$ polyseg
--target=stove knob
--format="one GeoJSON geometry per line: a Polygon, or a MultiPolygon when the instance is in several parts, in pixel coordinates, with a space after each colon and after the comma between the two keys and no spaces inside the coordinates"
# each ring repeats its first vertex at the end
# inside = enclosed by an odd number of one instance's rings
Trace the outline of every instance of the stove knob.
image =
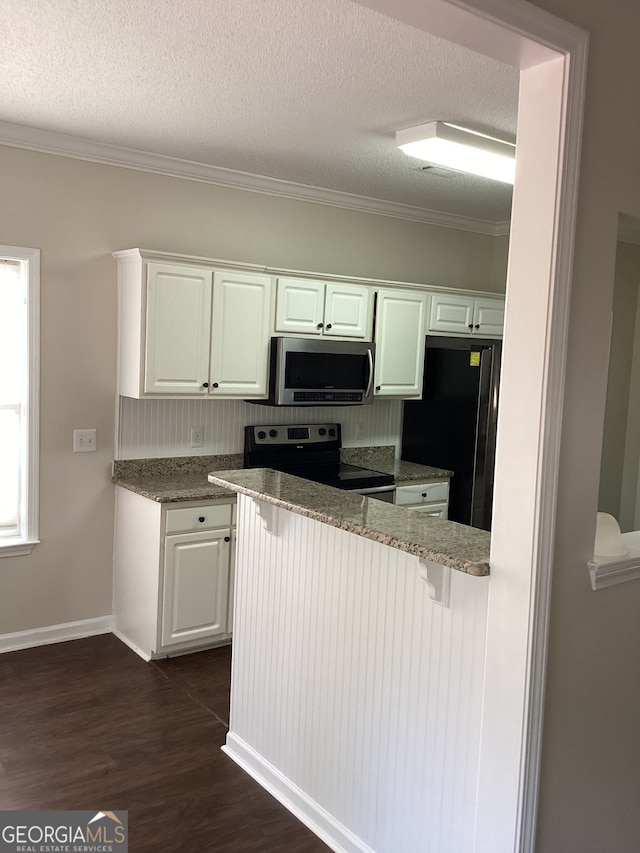
{"type": "Polygon", "coordinates": [[[269,436],[272,438],[276,438],[278,434],[277,430],[273,429],[272,428],[269,432],[269,436]]]}
{"type": "Polygon", "coordinates": [[[257,434],[258,439],[262,440],[266,438],[266,433],[263,431],[259,431],[257,434]]]}
{"type": "Polygon", "coordinates": [[[334,428],[330,428],[329,430],[329,434],[330,436],[334,436],[336,435],[336,431],[334,428]]]}
{"type": "Polygon", "coordinates": [[[320,428],[319,431],[319,435],[322,436],[326,435],[326,431],[327,432],[325,428],[320,428]]]}

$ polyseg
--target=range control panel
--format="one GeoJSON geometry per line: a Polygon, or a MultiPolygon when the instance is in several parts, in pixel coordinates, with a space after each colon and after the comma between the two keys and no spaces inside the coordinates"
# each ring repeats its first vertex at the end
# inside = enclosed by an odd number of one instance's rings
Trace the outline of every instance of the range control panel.
{"type": "Polygon", "coordinates": [[[341,433],[340,424],[332,423],[323,424],[285,425],[281,424],[271,425],[258,425],[245,427],[245,449],[285,447],[289,445],[316,444],[341,447],[341,433]]]}

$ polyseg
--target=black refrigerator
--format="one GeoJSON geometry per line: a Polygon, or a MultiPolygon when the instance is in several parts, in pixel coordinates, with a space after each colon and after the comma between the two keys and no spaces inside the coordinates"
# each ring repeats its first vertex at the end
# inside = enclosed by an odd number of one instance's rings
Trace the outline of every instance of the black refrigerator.
{"type": "Polygon", "coordinates": [[[501,342],[485,339],[426,336],[426,343],[422,400],[404,402],[402,445],[402,460],[453,470],[450,488],[449,519],[488,531],[491,526],[499,381],[500,377],[501,342]]]}

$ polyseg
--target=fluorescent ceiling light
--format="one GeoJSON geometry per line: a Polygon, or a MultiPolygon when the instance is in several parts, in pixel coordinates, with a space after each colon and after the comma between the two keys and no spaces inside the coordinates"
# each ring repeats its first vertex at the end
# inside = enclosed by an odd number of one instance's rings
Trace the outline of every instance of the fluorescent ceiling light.
{"type": "Polygon", "coordinates": [[[512,184],[515,176],[515,145],[495,138],[440,121],[436,121],[416,127],[398,131],[396,135],[396,144],[406,154],[444,167],[512,184]]]}

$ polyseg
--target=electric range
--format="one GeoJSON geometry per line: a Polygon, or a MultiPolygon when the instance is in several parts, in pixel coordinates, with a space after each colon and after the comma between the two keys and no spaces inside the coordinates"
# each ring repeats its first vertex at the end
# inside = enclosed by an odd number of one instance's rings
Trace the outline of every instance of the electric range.
{"type": "Polygon", "coordinates": [[[270,468],[331,486],[392,502],[395,489],[394,475],[340,462],[341,436],[341,425],[337,423],[273,425],[245,426],[244,461],[245,468],[270,468]]]}

